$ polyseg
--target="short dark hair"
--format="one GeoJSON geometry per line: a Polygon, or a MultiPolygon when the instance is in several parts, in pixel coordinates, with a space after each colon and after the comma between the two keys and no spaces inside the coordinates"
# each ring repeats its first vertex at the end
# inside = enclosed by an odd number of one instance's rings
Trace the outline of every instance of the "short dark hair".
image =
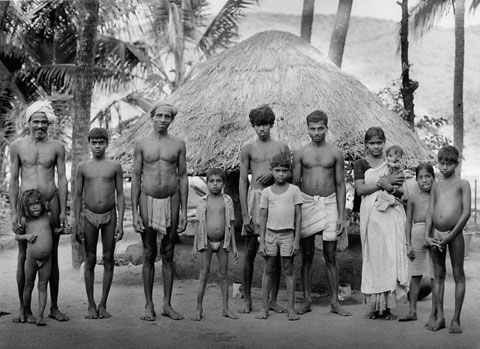
{"type": "Polygon", "coordinates": [[[261,107],[255,108],[250,111],[249,116],[250,122],[252,126],[268,125],[273,126],[274,124],[275,119],[275,115],[272,109],[267,105],[262,105],[261,107]]]}
{"type": "Polygon", "coordinates": [[[270,164],[271,169],[275,168],[276,167],[284,167],[288,169],[290,169],[291,165],[290,157],[286,155],[281,153],[274,156],[271,161],[270,164]]]}
{"type": "Polygon", "coordinates": [[[31,199],[36,200],[33,202],[39,202],[41,205],[41,214],[43,214],[45,210],[45,207],[44,202],[41,197],[40,191],[37,189],[31,189],[22,193],[21,202],[23,210],[23,214],[28,218],[31,218],[29,207],[31,199]]]}
{"type": "Polygon", "coordinates": [[[456,164],[460,163],[459,162],[459,152],[457,148],[453,146],[448,145],[444,145],[438,152],[438,161],[445,161],[452,162],[456,164]]]}
{"type": "Polygon", "coordinates": [[[365,136],[365,143],[366,143],[372,139],[373,137],[377,137],[384,142],[386,141],[385,133],[384,132],[382,128],[378,127],[371,127],[366,131],[365,136]]]}
{"type": "Polygon", "coordinates": [[[309,125],[310,123],[321,122],[319,121],[324,121],[325,126],[329,127],[328,126],[328,117],[326,113],[320,110],[316,110],[312,112],[306,117],[307,125],[309,125]]]}
{"type": "Polygon", "coordinates": [[[416,179],[418,179],[419,172],[422,170],[425,170],[432,175],[433,178],[435,178],[434,168],[433,167],[430,163],[426,162],[422,163],[421,163],[416,167],[415,171],[416,175],[416,179]]]}
{"type": "Polygon", "coordinates": [[[386,153],[387,155],[392,152],[397,153],[401,156],[405,155],[404,154],[404,152],[401,146],[397,145],[391,145],[386,151],[386,153]]]}
{"type": "Polygon", "coordinates": [[[208,170],[206,174],[206,180],[208,181],[210,177],[214,176],[218,176],[223,180],[224,184],[226,180],[226,175],[224,171],[222,169],[218,168],[212,168],[208,170]]]}
{"type": "Polygon", "coordinates": [[[94,128],[92,128],[89,132],[87,136],[88,141],[89,143],[91,139],[104,139],[108,145],[109,140],[108,133],[106,129],[98,127],[94,128]]]}

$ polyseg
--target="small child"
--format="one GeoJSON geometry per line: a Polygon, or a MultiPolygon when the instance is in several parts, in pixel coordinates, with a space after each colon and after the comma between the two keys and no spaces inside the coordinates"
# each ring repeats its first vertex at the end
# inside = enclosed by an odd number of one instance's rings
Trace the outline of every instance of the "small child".
{"type": "Polygon", "coordinates": [[[438,153],[439,168],[444,180],[434,183],[432,190],[426,219],[425,234],[425,239],[431,250],[434,267],[434,283],[433,294],[435,298],[435,310],[436,318],[428,322],[428,330],[437,331],[445,327],[445,322],[443,305],[446,270],[445,264],[447,245],[449,250],[455,284],[455,308],[449,331],[451,333],[461,333],[460,315],[465,293],[464,254],[464,241],[462,231],[470,216],[471,210],[471,191],[469,182],[456,176],[455,172],[459,162],[459,152],[454,146],[443,146],[438,153]]]}
{"type": "Polygon", "coordinates": [[[235,261],[238,262],[238,253],[235,240],[233,223],[234,219],[234,211],[233,202],[230,196],[222,193],[225,182],[226,176],[223,170],[216,168],[211,168],[206,175],[208,193],[199,199],[196,214],[196,221],[194,241],[192,252],[192,258],[196,259],[198,250],[201,254],[201,269],[199,279],[196,314],[191,320],[200,321],[203,315],[203,300],[210,270],[210,266],[212,254],[216,253],[219,266],[220,285],[222,294],[223,308],[223,316],[232,319],[238,319],[238,316],[231,312],[228,306],[228,280],[227,275],[229,250],[231,250],[235,261]]]}
{"type": "Polygon", "coordinates": [[[106,309],[107,300],[112,282],[114,270],[114,257],[115,243],[123,237],[123,221],[125,205],[125,200],[123,192],[123,173],[121,165],[117,162],[106,159],[105,152],[108,145],[108,132],[102,128],[92,128],[87,137],[92,155],[91,159],[80,163],[77,167],[75,177],[76,181],[74,205],[75,221],[72,225],[76,228],[76,237],[83,243],[85,250],[85,262],[84,277],[88,303],[87,319],[110,318],[111,314],[106,309]],[[103,250],[104,269],[102,295],[100,302],[97,308],[94,298],[94,269],[96,264],[97,246],[99,231],[101,231],[103,250]],[[86,203],[83,216],[81,218],[82,202],[86,203]]]}
{"type": "Polygon", "coordinates": [[[18,241],[27,241],[27,249],[25,267],[25,285],[23,293],[23,299],[25,310],[26,322],[31,323],[35,323],[39,326],[46,326],[43,316],[47,299],[47,285],[50,277],[51,271],[52,233],[50,225],[50,218],[45,208],[45,204],[41,198],[40,192],[36,189],[26,190],[22,195],[22,203],[24,218],[22,218],[22,225],[25,230],[25,234],[16,234],[14,238],[18,241]],[[38,296],[39,302],[38,319],[33,316],[31,309],[31,298],[37,272],[38,272],[38,296]]]}
{"type": "MultiPolygon", "coordinates": [[[[417,189],[411,193],[408,199],[406,209],[406,223],[405,230],[407,245],[407,256],[410,260],[409,266],[411,278],[409,298],[410,306],[409,313],[398,320],[402,322],[417,320],[417,301],[421,285],[422,275],[430,278],[433,290],[433,264],[429,249],[425,247],[425,223],[430,197],[430,192],[435,178],[433,166],[428,163],[422,163],[416,167],[416,175],[417,189]]],[[[432,312],[429,319],[435,319],[435,297],[432,295],[432,312]]]]}
{"type": "Polygon", "coordinates": [[[397,175],[403,173],[403,167],[400,162],[401,158],[402,158],[404,153],[402,148],[398,145],[394,145],[389,147],[386,151],[387,160],[389,169],[389,174],[397,175]]]}
{"type": "Polygon", "coordinates": [[[288,303],[287,311],[289,320],[298,320],[299,318],[294,308],[294,292],[295,280],[293,262],[293,256],[299,251],[299,246],[301,223],[301,206],[303,202],[300,190],[297,186],[287,183],[287,179],[291,165],[289,157],[283,154],[278,154],[271,159],[271,170],[275,183],[262,191],[260,202],[260,242],[259,249],[265,260],[265,266],[262,281],[262,287],[263,307],[257,319],[268,319],[269,304],[268,297],[270,292],[272,275],[274,271],[276,257],[279,249],[282,260],[287,291],[288,303]]]}

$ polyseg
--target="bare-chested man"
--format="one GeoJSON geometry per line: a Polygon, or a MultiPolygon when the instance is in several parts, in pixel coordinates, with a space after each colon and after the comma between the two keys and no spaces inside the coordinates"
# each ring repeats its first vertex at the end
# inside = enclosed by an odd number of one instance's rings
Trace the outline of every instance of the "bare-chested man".
{"type": "Polygon", "coordinates": [[[120,240],[123,236],[123,222],[125,206],[125,199],[123,191],[123,173],[121,165],[117,162],[106,159],[105,152],[108,145],[108,132],[102,128],[92,128],[88,134],[88,141],[92,155],[91,159],[82,162],[76,167],[75,194],[74,204],[75,220],[72,224],[76,228],[77,239],[83,242],[85,250],[85,260],[84,277],[88,302],[88,308],[87,319],[110,318],[111,314],[107,310],[107,301],[114,273],[114,258],[115,242],[120,240]],[[97,244],[100,230],[101,231],[104,270],[103,279],[102,296],[97,309],[94,297],[94,271],[97,260],[97,244]],[[86,202],[83,217],[81,217],[82,207],[82,202],[86,202]],[[118,209],[118,222],[117,219],[117,207],[118,209]]]}
{"type": "MultiPolygon", "coordinates": [[[[24,228],[20,222],[22,214],[18,204],[19,195],[29,189],[38,189],[50,213],[50,222],[53,234],[52,249],[52,262],[51,273],[49,281],[50,285],[51,306],[49,317],[61,321],[66,321],[70,319],[58,309],[57,303],[59,287],[58,249],[59,237],[59,228],[65,226],[67,191],[67,181],[65,173],[65,149],[60,141],[48,138],[48,126],[56,119],[53,109],[49,101],[37,101],[26,109],[26,119],[30,132],[27,136],[17,139],[11,144],[10,153],[11,162],[10,166],[11,174],[9,188],[9,194],[11,213],[12,230],[17,234],[24,234],[24,228]],[[55,169],[57,173],[58,189],[55,182],[55,169]]],[[[17,270],[17,283],[20,302],[19,315],[12,320],[15,322],[25,322],[27,316],[32,314],[26,314],[22,298],[25,282],[26,241],[18,241],[19,251],[17,270]]]]}
{"type": "Polygon", "coordinates": [[[345,233],[345,210],[346,192],[344,176],[344,157],[339,149],[327,143],[325,138],[328,130],[328,117],[323,111],[314,111],[306,117],[308,132],[311,142],[294,152],[292,184],[299,185],[303,197],[301,238],[302,262],[301,271],[303,290],[305,301],[303,308],[297,311],[301,314],[311,311],[311,292],[312,266],[315,248],[315,235],[320,232],[323,236],[323,251],[331,296],[331,312],[344,316],[351,315],[341,307],[338,300],[338,268],[336,260],[337,241],[341,233],[345,233]]]}
{"type": "Polygon", "coordinates": [[[157,234],[161,234],[161,246],[162,268],[164,295],[162,315],[167,316],[175,320],[183,319],[183,316],[174,311],[171,306],[171,296],[173,284],[173,268],[174,246],[176,234],[185,230],[187,222],[188,179],[186,169],[186,148],[184,142],[168,133],[168,129],[178,111],[176,107],[165,102],[161,102],[153,106],[150,113],[153,129],[149,135],[137,141],[134,152],[132,184],[131,191],[134,229],[141,234],[144,251],[144,261],[142,271],[146,301],[145,312],[141,319],[147,321],[154,321],[156,316],[152,297],[155,269],[154,264],[157,254],[157,234]]]}
{"type": "MultiPolygon", "coordinates": [[[[241,150],[241,161],[240,170],[239,191],[243,222],[242,234],[245,238],[245,255],[243,275],[245,303],[244,308],[239,310],[240,313],[250,313],[252,309],[251,290],[253,274],[254,261],[257,254],[259,245],[260,217],[260,210],[259,203],[262,190],[274,183],[273,177],[270,168],[270,163],[273,157],[278,154],[290,154],[288,146],[270,138],[270,132],[275,120],[275,115],[269,106],[261,106],[250,111],[249,118],[258,138],[255,142],[245,145],[241,150]],[[248,173],[251,172],[251,182],[249,187],[248,173]]],[[[270,310],[282,313],[287,311],[277,304],[277,297],[281,274],[281,256],[277,253],[275,271],[272,280],[272,288],[270,302],[270,310]]]]}

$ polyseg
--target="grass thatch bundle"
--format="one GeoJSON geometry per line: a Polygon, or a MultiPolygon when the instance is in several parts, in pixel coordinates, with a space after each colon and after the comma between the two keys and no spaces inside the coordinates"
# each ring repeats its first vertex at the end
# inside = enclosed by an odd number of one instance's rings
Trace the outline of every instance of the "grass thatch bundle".
{"type": "MultiPolygon", "coordinates": [[[[363,155],[363,142],[365,131],[372,126],[380,126],[385,130],[388,144],[400,144],[404,149],[407,161],[411,165],[431,158],[429,151],[401,118],[380,104],[378,98],[356,79],[341,71],[314,47],[293,34],[279,31],[270,31],[257,34],[214,57],[196,69],[188,81],[167,99],[179,107],[179,111],[168,132],[185,140],[187,148],[187,163],[189,175],[202,175],[213,166],[222,168],[228,172],[238,170],[240,159],[240,150],[243,145],[256,139],[255,133],[249,122],[248,116],[250,109],[265,104],[269,104],[277,116],[272,133],[272,137],[288,144],[292,151],[309,141],[305,118],[311,112],[319,108],[329,115],[329,133],[327,140],[335,144],[343,150],[346,159],[353,160],[363,155]]],[[[148,114],[113,144],[112,149],[113,157],[122,162],[125,172],[131,173],[133,150],[135,141],[149,133],[152,129],[148,114]]]]}

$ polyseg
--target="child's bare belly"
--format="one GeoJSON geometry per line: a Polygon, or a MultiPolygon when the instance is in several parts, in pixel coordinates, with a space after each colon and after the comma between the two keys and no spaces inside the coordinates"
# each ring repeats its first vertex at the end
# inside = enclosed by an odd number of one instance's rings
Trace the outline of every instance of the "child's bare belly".
{"type": "Polygon", "coordinates": [[[443,209],[434,210],[433,218],[432,222],[435,229],[443,232],[452,230],[455,226],[460,218],[461,214],[458,209],[453,209],[447,205],[448,206],[441,208],[443,209]]]}
{"type": "Polygon", "coordinates": [[[40,261],[48,259],[51,253],[52,247],[52,241],[51,234],[39,234],[37,238],[34,243],[28,245],[28,254],[33,258],[40,261]]]}
{"type": "Polygon", "coordinates": [[[225,236],[225,225],[215,224],[208,224],[208,221],[207,224],[207,236],[209,240],[213,242],[217,242],[223,240],[225,236]]]}

